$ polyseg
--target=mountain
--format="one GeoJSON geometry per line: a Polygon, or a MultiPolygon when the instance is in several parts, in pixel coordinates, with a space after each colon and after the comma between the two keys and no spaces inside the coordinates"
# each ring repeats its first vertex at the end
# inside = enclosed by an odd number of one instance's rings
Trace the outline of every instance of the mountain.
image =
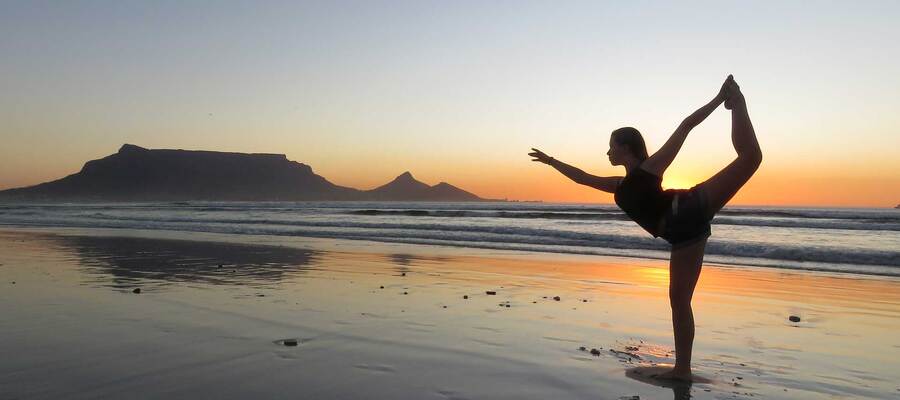
{"type": "Polygon", "coordinates": [[[482,200],[476,195],[443,182],[433,186],[428,185],[415,179],[410,172],[405,172],[392,181],[384,185],[366,192],[369,196],[369,200],[381,200],[404,199],[410,201],[475,201],[482,200]]]}
{"type": "Polygon", "coordinates": [[[1,201],[179,201],[202,200],[229,201],[335,201],[358,200],[403,201],[484,201],[478,196],[444,183],[431,187],[414,179],[407,171],[392,182],[373,190],[365,191],[336,185],[314,173],[309,165],[288,160],[284,154],[258,154],[158,149],[152,150],[125,143],[116,153],[98,160],[88,161],[79,172],[54,181],[28,187],[0,191],[1,201]]]}

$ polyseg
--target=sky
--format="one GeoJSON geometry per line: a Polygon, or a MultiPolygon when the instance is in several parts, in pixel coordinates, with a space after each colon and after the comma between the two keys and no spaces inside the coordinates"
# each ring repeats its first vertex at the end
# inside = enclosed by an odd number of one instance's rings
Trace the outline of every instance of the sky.
{"type": "MultiPolygon", "coordinates": [[[[526,155],[533,147],[597,176],[623,176],[624,167],[610,165],[606,154],[611,130],[630,125],[642,131],[651,154],[663,144],[682,119],[714,97],[726,75],[733,74],[743,90],[764,157],[762,166],[730,204],[862,207],[892,207],[900,202],[900,117],[900,1],[731,2],[405,1],[388,2],[82,1],[0,1],[0,189],[32,185],[76,173],[86,161],[114,153],[124,142],[150,148],[279,153],[306,165],[335,184],[371,190],[406,171],[430,185],[445,181],[484,197],[569,202],[612,203],[612,195],[579,185],[526,155]]],[[[665,188],[690,187],[707,179],[737,157],[730,140],[730,112],[721,107],[692,132],[662,181],[665,188]]]]}

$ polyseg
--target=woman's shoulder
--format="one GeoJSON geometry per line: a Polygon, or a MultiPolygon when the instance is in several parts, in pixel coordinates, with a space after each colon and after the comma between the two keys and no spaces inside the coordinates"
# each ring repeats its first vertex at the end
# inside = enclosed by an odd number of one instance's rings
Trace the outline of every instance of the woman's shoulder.
{"type": "Polygon", "coordinates": [[[638,175],[651,178],[653,179],[662,180],[662,177],[644,168],[643,169],[644,164],[640,164],[627,174],[626,177],[633,175],[637,176],[638,175]]]}

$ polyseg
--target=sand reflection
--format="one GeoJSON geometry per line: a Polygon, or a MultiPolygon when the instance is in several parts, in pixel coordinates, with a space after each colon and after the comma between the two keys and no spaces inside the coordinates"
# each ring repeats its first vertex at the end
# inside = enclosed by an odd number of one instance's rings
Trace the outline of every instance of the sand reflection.
{"type": "Polygon", "coordinates": [[[80,260],[80,264],[89,282],[109,287],[124,288],[140,284],[166,285],[180,283],[197,283],[219,285],[262,285],[276,283],[314,268],[321,252],[311,250],[283,247],[177,240],[124,237],[50,236],[50,240],[60,247],[72,251],[80,260]]]}

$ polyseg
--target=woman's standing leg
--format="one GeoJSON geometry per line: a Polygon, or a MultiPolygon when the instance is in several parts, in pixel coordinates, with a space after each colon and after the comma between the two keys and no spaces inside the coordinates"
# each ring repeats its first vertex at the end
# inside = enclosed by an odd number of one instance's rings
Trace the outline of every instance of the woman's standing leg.
{"type": "Polygon", "coordinates": [[[670,275],[669,292],[674,334],[676,363],[673,370],[658,377],[665,379],[691,380],[691,358],[695,329],[691,303],[692,297],[700,274],[707,240],[703,239],[695,244],[672,251],[670,263],[670,275]]]}

